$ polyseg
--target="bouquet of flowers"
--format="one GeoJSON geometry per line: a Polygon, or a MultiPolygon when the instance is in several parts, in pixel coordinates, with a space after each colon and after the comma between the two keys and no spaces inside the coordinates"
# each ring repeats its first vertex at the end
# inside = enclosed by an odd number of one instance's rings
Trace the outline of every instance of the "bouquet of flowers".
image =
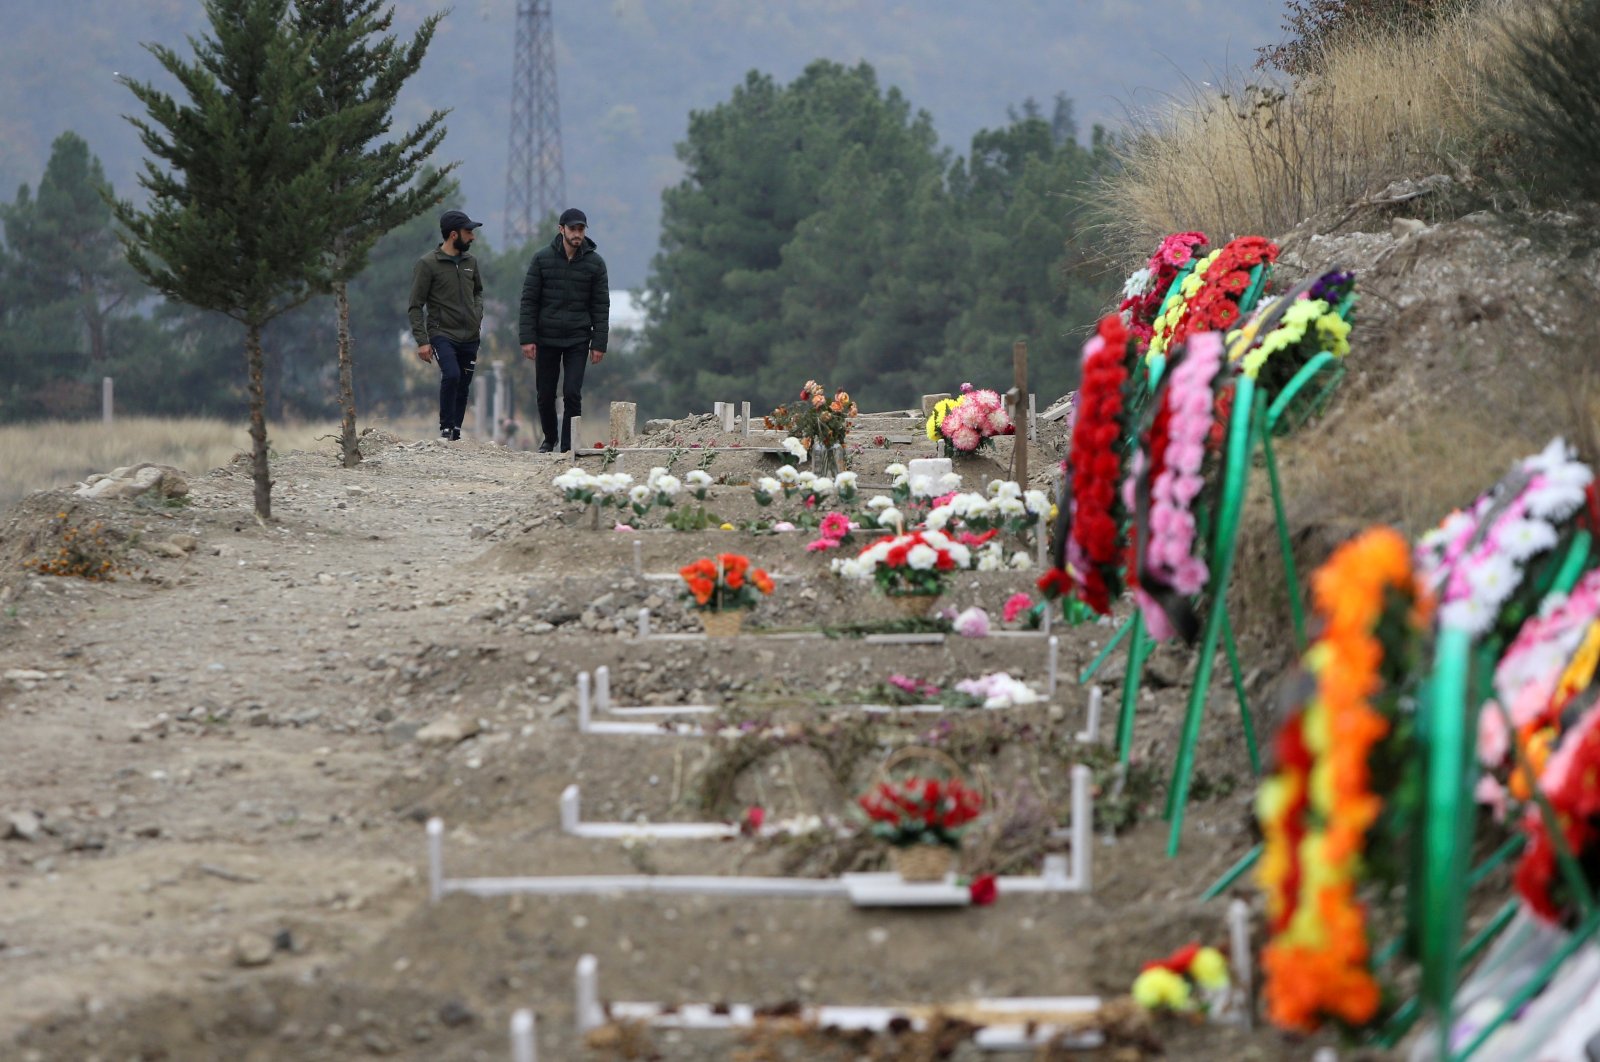
{"type": "Polygon", "coordinates": [[[1168,235],[1145,267],[1132,274],[1125,284],[1122,302],[1118,308],[1123,320],[1142,348],[1148,345],[1153,335],[1153,323],[1172,284],[1181,270],[1198,256],[1203,256],[1209,240],[1203,232],[1186,232],[1168,235]]]}
{"type": "Polygon", "coordinates": [[[872,834],[897,848],[921,845],[937,845],[952,849],[959,848],[964,828],[981,814],[981,796],[960,780],[912,777],[897,781],[884,781],[856,801],[871,822],[872,834]]]}
{"type": "Polygon", "coordinates": [[[764,418],[766,428],[786,431],[798,440],[806,452],[818,441],[825,448],[843,444],[851,422],[859,410],[847,392],[839,389],[830,401],[824,387],[815,380],[808,380],[800,392],[799,401],[793,408],[787,405],[780,406],[764,418]]]}
{"type": "Polygon", "coordinates": [[[752,567],[749,558],[737,554],[725,553],[699,559],[680,569],[679,573],[686,585],[686,596],[695,608],[702,611],[717,612],[754,608],[761,598],[773,592],[774,582],[765,570],[752,567]]]}
{"type": "Polygon", "coordinates": [[[1169,348],[1183,342],[1191,335],[1207,331],[1226,331],[1237,323],[1242,312],[1239,303],[1249,289],[1253,270],[1256,265],[1271,266],[1278,254],[1278,247],[1263,237],[1239,237],[1201,260],[1179,287],[1179,295],[1154,322],[1148,351],[1150,355],[1164,354],[1169,348]]]}
{"type": "Polygon", "coordinates": [[[950,572],[971,568],[972,554],[968,547],[939,531],[927,530],[880,539],[868,546],[855,558],[834,560],[832,570],[842,577],[864,582],[873,580],[881,591],[890,596],[933,597],[941,593],[950,572]]]}
{"type": "Polygon", "coordinates": [[[1209,1014],[1222,1008],[1227,1002],[1231,981],[1227,960],[1218,949],[1194,942],[1161,959],[1145,963],[1133,984],[1131,993],[1136,1003],[1148,1010],[1165,1010],[1182,1013],[1201,1011],[1209,1014]]]}
{"type": "Polygon", "coordinates": [[[1495,696],[1483,706],[1479,716],[1478,756],[1486,772],[1479,780],[1476,796],[1503,820],[1510,800],[1527,802],[1568,726],[1594,702],[1583,695],[1591,688],[1600,656],[1600,570],[1588,573],[1568,595],[1547,599],[1539,613],[1524,623],[1514,642],[1498,663],[1494,677],[1495,696]]]}
{"type": "Polygon", "coordinates": [[[977,390],[969,383],[963,383],[961,398],[944,400],[937,404],[927,420],[927,431],[930,441],[942,440],[948,454],[973,453],[996,436],[1014,434],[1015,427],[1000,395],[992,390],[977,390]]]}
{"type": "Polygon", "coordinates": [[[816,552],[835,548],[850,543],[854,527],[848,517],[842,512],[830,512],[823,517],[819,526],[819,537],[806,546],[807,552],[816,552]]]}
{"type": "Polygon", "coordinates": [[[1122,593],[1123,542],[1127,519],[1119,488],[1124,477],[1129,423],[1128,390],[1133,385],[1132,371],[1138,357],[1136,344],[1118,316],[1108,316],[1100,321],[1096,335],[1085,345],[1077,415],[1072,430],[1067,486],[1054,534],[1054,567],[1039,580],[1038,587],[1051,600],[1075,590],[1082,601],[1100,615],[1109,615],[1113,600],[1122,593]]]}
{"type": "Polygon", "coordinates": [[[1518,462],[1507,476],[1465,510],[1455,512],[1421,539],[1416,549],[1416,564],[1426,584],[1440,599],[1439,622],[1465,628],[1478,638],[1496,630],[1508,634],[1515,632],[1542,594],[1526,569],[1551,560],[1576,529],[1567,522],[1589,501],[1593,475],[1564,440],[1555,438],[1541,453],[1518,462]]]}
{"type": "Polygon", "coordinates": [[[1324,350],[1341,359],[1349,353],[1350,324],[1339,311],[1354,287],[1354,274],[1335,270],[1259,306],[1242,327],[1227,334],[1228,359],[1244,376],[1255,379],[1268,395],[1277,393],[1310,360],[1324,350]]]}
{"type": "Polygon", "coordinates": [[[1410,713],[1432,603],[1413,569],[1405,538],[1389,528],[1375,528],[1340,546],[1312,578],[1313,604],[1324,626],[1303,659],[1303,704],[1285,721],[1276,738],[1277,767],[1259,788],[1255,808],[1265,839],[1256,877],[1266,897],[1269,939],[1263,951],[1264,995],[1271,1022],[1287,1031],[1310,1032],[1329,1016],[1357,1028],[1377,1017],[1381,992],[1371,969],[1366,907],[1356,894],[1365,877],[1399,876],[1391,862],[1405,850],[1400,837],[1407,798],[1422,788],[1415,766],[1410,713]]]}

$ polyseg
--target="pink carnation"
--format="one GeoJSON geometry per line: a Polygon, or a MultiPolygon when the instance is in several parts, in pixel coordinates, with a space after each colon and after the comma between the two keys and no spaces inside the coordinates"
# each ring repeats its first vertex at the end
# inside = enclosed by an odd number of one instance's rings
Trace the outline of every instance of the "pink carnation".
{"type": "Polygon", "coordinates": [[[1010,624],[1017,622],[1019,616],[1031,610],[1033,602],[1030,596],[1026,593],[1018,592],[1006,600],[1003,606],[1003,618],[1005,623],[1010,624]]]}

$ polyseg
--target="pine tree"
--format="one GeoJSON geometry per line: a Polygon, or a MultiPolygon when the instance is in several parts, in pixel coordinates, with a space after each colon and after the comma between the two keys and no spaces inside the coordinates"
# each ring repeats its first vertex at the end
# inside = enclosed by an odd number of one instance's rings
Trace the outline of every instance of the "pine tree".
{"type": "Polygon", "coordinates": [[[124,240],[130,265],[151,285],[168,297],[233,318],[245,326],[255,513],[263,521],[272,515],[260,333],[268,321],[330,288],[336,278],[329,236],[363,214],[371,188],[348,183],[348,169],[335,155],[366,114],[363,109],[312,118],[318,90],[309,53],[287,20],[287,0],[204,0],[210,34],[191,39],[192,61],[161,45],[146,46],[188,97],[182,102],[146,82],[125,82],[147,112],[131,119],[148,154],[139,180],[150,196],[144,209],[123,201],[114,210],[128,233],[124,240]]]}
{"type": "Polygon", "coordinates": [[[89,355],[91,369],[102,372],[109,356],[107,332],[110,318],[134,298],[139,285],[120,253],[109,202],[111,191],[101,164],[81,137],[69,130],[58,137],[35,195],[24,185],[13,204],[0,207],[7,245],[13,250],[15,266],[7,285],[20,302],[35,308],[50,306],[57,317],[53,332],[64,330],[57,311],[65,311],[82,327],[82,334],[67,342],[81,342],[89,355]],[[47,255],[51,268],[28,267],[32,255],[47,255]]]}
{"type": "Polygon", "coordinates": [[[336,229],[332,246],[337,322],[342,462],[348,468],[362,460],[357,440],[348,282],[364,269],[368,251],[381,236],[440,202],[454,164],[417,174],[444,138],[445,111],[433,111],[422,123],[398,139],[387,139],[397,96],[405,82],[418,70],[442,16],[431,15],[404,46],[390,32],[394,18],[393,7],[383,8],[384,0],[294,0],[294,23],[302,38],[312,43],[311,58],[317,91],[306,117],[312,119],[358,114],[359,119],[345,127],[344,139],[338,146],[334,189],[365,188],[368,192],[359,209],[336,229]]]}

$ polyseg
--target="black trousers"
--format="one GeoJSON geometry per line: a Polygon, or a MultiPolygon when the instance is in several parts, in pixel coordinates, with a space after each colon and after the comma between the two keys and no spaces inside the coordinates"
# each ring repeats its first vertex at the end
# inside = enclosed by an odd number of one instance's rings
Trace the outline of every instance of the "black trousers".
{"type": "Polygon", "coordinates": [[[435,359],[441,371],[440,394],[440,429],[459,431],[467,408],[470,387],[481,340],[464,343],[442,336],[431,336],[430,340],[435,359]]]}
{"type": "Polygon", "coordinates": [[[563,407],[559,433],[559,450],[566,453],[572,449],[571,418],[581,416],[582,408],[581,390],[589,357],[588,343],[562,349],[540,345],[535,358],[537,404],[544,444],[550,445],[557,438],[556,403],[558,379],[563,407]]]}

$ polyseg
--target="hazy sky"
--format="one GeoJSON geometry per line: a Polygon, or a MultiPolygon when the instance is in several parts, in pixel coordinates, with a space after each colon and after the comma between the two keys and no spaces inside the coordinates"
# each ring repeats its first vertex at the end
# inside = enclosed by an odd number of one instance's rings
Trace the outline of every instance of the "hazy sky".
{"type": "MultiPolygon", "coordinates": [[[[1189,81],[1206,81],[1225,66],[1248,67],[1256,47],[1278,40],[1282,0],[919,0],[554,0],[554,16],[568,201],[585,209],[619,286],[639,285],[656,244],[660,191],[682,175],[673,152],[692,110],[715,106],[754,67],[788,81],[815,57],[873,64],[883,83],[899,87],[916,107],[930,111],[944,143],[961,150],[976,130],[1006,122],[1006,108],[1032,96],[1046,104],[1059,91],[1074,99],[1083,129],[1096,120],[1115,124],[1128,109],[1153,106],[1189,81]]],[[[134,195],[140,145],[121,116],[134,105],[114,74],[160,79],[157,66],[140,44],[155,39],[184,51],[184,34],[203,30],[200,0],[0,0],[0,20],[14,43],[0,78],[0,193],[9,199],[18,182],[37,182],[53,138],[69,127],[87,138],[122,195],[134,195]]],[[[516,0],[451,0],[452,9],[421,71],[403,96],[402,117],[414,121],[432,107],[452,109],[444,155],[461,160],[465,207],[485,221],[491,242],[502,232],[516,0]]],[[[394,0],[401,26],[408,28],[444,1],[394,0]]]]}

